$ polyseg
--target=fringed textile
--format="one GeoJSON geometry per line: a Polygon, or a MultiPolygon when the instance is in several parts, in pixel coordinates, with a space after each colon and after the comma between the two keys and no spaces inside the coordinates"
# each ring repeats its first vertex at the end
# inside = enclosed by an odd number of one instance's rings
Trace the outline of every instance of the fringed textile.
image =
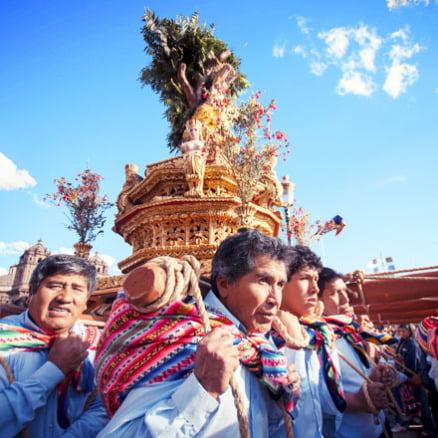
{"type": "MultiPolygon", "coordinates": [[[[0,322],[0,351],[7,351],[11,353],[21,351],[33,351],[45,349],[49,349],[56,338],[56,335],[51,335],[38,332],[13,324],[0,322]]],[[[67,409],[69,400],[67,394],[69,385],[72,384],[74,388],[77,392],[91,392],[94,387],[94,369],[87,357],[78,368],[69,373],[57,387],[58,401],[57,413],[58,415],[58,424],[63,428],[68,428],[71,422],[67,414],[67,409]]],[[[95,350],[97,346],[99,337],[99,330],[95,327],[86,327],[82,339],[86,341],[90,342],[89,350],[95,350]]]]}
{"type": "MultiPolygon", "coordinates": [[[[143,314],[135,310],[125,298],[122,292],[113,303],[112,310],[102,334],[96,358],[96,373],[99,391],[108,413],[112,417],[131,389],[163,381],[170,381],[185,378],[194,370],[194,363],[197,344],[206,334],[196,305],[189,298],[182,301],[176,300],[154,312],[147,314],[143,314]]],[[[286,406],[289,410],[293,409],[291,394],[283,384],[287,374],[287,365],[284,357],[270,340],[263,336],[245,336],[225,317],[207,307],[211,328],[228,327],[235,337],[234,343],[241,353],[240,361],[249,371],[254,373],[267,388],[274,399],[286,398],[286,406]]]]}
{"type": "Polygon", "coordinates": [[[300,318],[300,322],[305,328],[310,340],[308,346],[304,348],[316,350],[320,364],[326,383],[328,390],[335,405],[340,412],[345,411],[346,403],[342,387],[340,383],[339,373],[334,364],[331,351],[335,336],[333,331],[324,319],[320,317],[304,316],[300,318]]]}
{"type": "Polygon", "coordinates": [[[351,346],[356,350],[363,365],[368,368],[370,364],[369,363],[365,345],[365,341],[371,342],[377,345],[384,345],[397,343],[397,340],[393,337],[385,333],[371,333],[366,331],[362,331],[354,316],[348,315],[333,315],[324,317],[325,321],[332,327],[337,337],[344,337],[351,346]]]}

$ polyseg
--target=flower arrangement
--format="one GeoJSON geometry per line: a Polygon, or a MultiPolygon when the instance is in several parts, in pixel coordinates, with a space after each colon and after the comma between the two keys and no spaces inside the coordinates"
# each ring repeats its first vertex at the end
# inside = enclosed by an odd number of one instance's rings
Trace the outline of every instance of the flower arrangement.
{"type": "Polygon", "coordinates": [[[287,215],[286,232],[289,243],[293,238],[296,243],[300,245],[310,246],[317,241],[319,241],[322,235],[332,231],[336,229],[336,235],[338,235],[346,225],[341,216],[337,215],[333,218],[323,223],[318,219],[312,224],[310,224],[310,218],[309,211],[301,207],[298,207],[293,209],[292,215],[287,215]]]}
{"type": "Polygon", "coordinates": [[[224,157],[237,184],[239,196],[243,205],[251,202],[258,189],[263,178],[268,172],[273,172],[280,150],[283,150],[283,157],[290,153],[288,140],[286,134],[281,131],[271,131],[271,124],[272,113],[276,110],[274,99],[265,107],[260,101],[260,92],[253,93],[248,102],[241,101],[238,105],[234,99],[229,98],[229,93],[226,89],[223,93],[218,92],[213,104],[220,110],[217,114],[217,127],[213,132],[208,143],[220,154],[224,157]]]}
{"type": "Polygon", "coordinates": [[[70,224],[66,228],[74,231],[78,234],[80,243],[87,244],[95,239],[99,234],[104,233],[102,229],[106,221],[104,213],[107,209],[112,207],[113,203],[109,202],[107,196],[100,196],[100,182],[103,178],[100,174],[94,173],[88,168],[74,179],[79,182],[76,186],[72,183],[66,181],[64,176],[54,180],[57,190],[56,192],[46,195],[45,199],[52,201],[55,205],[60,206],[63,204],[68,208],[70,224]]]}

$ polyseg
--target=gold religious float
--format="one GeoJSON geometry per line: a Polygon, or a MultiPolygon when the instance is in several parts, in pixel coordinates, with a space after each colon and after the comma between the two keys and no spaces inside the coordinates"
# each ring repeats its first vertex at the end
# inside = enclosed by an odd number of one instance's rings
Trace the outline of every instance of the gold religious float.
{"type": "MultiPolygon", "coordinates": [[[[127,181],[117,200],[118,213],[115,220],[114,231],[121,235],[132,248],[132,255],[119,262],[119,268],[126,273],[155,257],[167,255],[177,258],[187,254],[193,255],[201,262],[202,272],[207,274],[210,270],[210,262],[217,247],[224,238],[245,227],[257,228],[272,236],[278,235],[281,221],[281,214],[259,201],[243,204],[238,194],[237,184],[225,164],[212,160],[205,160],[203,172],[195,173],[185,163],[190,159],[189,153],[146,166],[144,180],[137,174],[133,175],[135,167],[131,165],[126,166],[127,181]]],[[[266,185],[260,181],[260,193],[266,191],[266,185]]]]}

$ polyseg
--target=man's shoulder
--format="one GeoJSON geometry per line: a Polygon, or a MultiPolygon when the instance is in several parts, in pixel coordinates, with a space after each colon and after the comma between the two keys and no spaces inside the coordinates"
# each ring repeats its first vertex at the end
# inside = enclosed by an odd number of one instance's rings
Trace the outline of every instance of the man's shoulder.
{"type": "Polygon", "coordinates": [[[24,322],[25,318],[24,319],[25,312],[21,312],[23,313],[10,315],[0,318],[0,324],[5,324],[16,325],[22,327],[24,326],[24,322]]]}

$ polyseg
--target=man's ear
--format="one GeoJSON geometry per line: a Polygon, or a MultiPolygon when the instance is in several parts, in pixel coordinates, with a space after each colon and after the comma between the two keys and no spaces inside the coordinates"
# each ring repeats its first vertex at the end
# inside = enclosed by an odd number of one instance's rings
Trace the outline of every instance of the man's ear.
{"type": "Polygon", "coordinates": [[[218,276],[216,280],[216,285],[219,295],[221,299],[225,298],[228,294],[228,291],[229,281],[226,279],[218,276]]]}
{"type": "Polygon", "coordinates": [[[26,303],[28,306],[33,296],[33,293],[32,286],[29,286],[28,296],[26,302],[26,303]]]}

